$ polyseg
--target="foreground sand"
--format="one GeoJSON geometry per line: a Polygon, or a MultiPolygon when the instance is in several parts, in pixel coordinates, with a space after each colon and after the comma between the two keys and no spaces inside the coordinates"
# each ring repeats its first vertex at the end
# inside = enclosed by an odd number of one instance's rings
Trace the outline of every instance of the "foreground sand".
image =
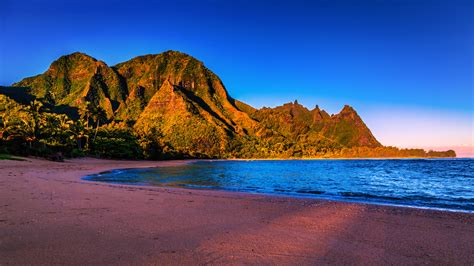
{"type": "Polygon", "coordinates": [[[183,161],[157,162],[139,162],[81,159],[58,163],[33,159],[26,161],[0,161],[0,264],[234,264],[423,264],[474,265],[474,214],[456,213],[317,200],[251,195],[236,193],[113,185],[79,180],[81,176],[110,169],[121,168],[181,165],[183,161]]]}

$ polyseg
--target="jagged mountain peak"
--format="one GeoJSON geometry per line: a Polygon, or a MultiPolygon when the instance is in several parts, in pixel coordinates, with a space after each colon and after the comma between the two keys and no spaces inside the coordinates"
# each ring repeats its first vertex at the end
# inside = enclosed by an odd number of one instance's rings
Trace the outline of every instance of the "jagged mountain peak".
{"type": "Polygon", "coordinates": [[[313,114],[313,119],[314,123],[318,123],[319,122],[324,121],[330,118],[330,115],[324,110],[319,107],[319,105],[314,106],[316,107],[310,112],[313,114]]]}
{"type": "Polygon", "coordinates": [[[296,99],[295,101],[286,103],[281,106],[278,106],[274,108],[277,109],[294,110],[299,110],[310,111],[307,108],[299,103],[298,102],[296,99]]]}
{"type": "Polygon", "coordinates": [[[344,106],[340,112],[338,113],[340,114],[344,114],[357,113],[354,108],[349,105],[344,105],[344,106]]]}
{"type": "Polygon", "coordinates": [[[344,105],[344,106],[340,112],[331,116],[334,119],[339,120],[341,119],[362,121],[362,120],[354,108],[348,105],[344,105]]]}

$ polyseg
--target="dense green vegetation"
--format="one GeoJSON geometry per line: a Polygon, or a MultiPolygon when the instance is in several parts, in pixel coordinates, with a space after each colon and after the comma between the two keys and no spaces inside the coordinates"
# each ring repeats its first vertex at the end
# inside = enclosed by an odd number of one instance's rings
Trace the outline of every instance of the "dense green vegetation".
{"type": "MultiPolygon", "coordinates": [[[[270,130],[266,134],[259,137],[252,136],[236,137],[221,151],[220,147],[213,147],[218,141],[212,140],[213,134],[203,127],[203,131],[195,130],[190,134],[174,128],[172,136],[177,140],[170,140],[174,143],[181,143],[181,146],[175,147],[160,134],[152,129],[148,132],[138,131],[124,122],[106,122],[104,111],[99,107],[95,107],[86,102],[85,106],[79,110],[80,116],[77,120],[70,119],[67,115],[52,113],[39,101],[34,101],[27,105],[21,105],[5,96],[0,94],[0,152],[6,152],[18,155],[31,155],[52,158],[58,153],[66,157],[91,156],[103,158],[134,159],[209,158],[356,158],[369,157],[373,158],[390,157],[455,157],[454,151],[441,152],[426,151],[419,149],[400,149],[393,147],[344,147],[337,143],[318,136],[312,140],[310,135],[301,132],[294,141],[270,130]],[[205,153],[210,146],[216,149],[216,156],[205,153]]],[[[4,155],[2,159],[13,159],[8,155],[4,155]]]]}
{"type": "Polygon", "coordinates": [[[198,60],[181,52],[169,51],[161,54],[141,56],[112,67],[82,53],[76,53],[62,57],[55,61],[45,73],[22,80],[11,87],[0,87],[0,152],[56,158],[59,153],[63,156],[94,156],[104,158],[162,159],[177,158],[326,158],[381,157],[455,157],[454,152],[426,152],[422,150],[402,150],[391,147],[382,147],[353,108],[346,106],[338,114],[330,115],[318,107],[309,110],[296,102],[273,108],[256,109],[229,96],[221,80],[198,60]]]}
{"type": "Polygon", "coordinates": [[[23,159],[9,154],[4,154],[0,153],[0,160],[12,160],[23,161],[23,159]]]}
{"type": "Polygon", "coordinates": [[[65,156],[72,157],[88,155],[107,158],[140,158],[141,154],[137,138],[128,127],[114,124],[100,125],[104,115],[102,110],[89,104],[81,112],[80,118],[76,120],[70,119],[67,115],[48,112],[41,102],[35,101],[28,106],[21,105],[0,94],[0,141],[2,152],[7,152],[19,155],[31,155],[47,157],[60,153],[65,156]]]}

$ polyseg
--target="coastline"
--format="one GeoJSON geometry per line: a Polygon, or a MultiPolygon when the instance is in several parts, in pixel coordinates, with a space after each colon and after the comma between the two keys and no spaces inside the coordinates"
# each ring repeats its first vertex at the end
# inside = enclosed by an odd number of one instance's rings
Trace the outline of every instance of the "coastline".
{"type": "Polygon", "coordinates": [[[293,160],[395,160],[418,159],[470,159],[474,159],[474,157],[346,157],[333,157],[327,158],[315,157],[313,158],[251,158],[247,159],[243,158],[237,158],[215,159],[205,159],[208,160],[215,161],[219,160],[242,161],[270,161],[293,160]]]}
{"type": "MultiPolygon", "coordinates": [[[[110,181],[94,180],[94,176],[114,172],[119,172],[136,169],[138,168],[117,168],[98,173],[95,173],[81,177],[81,180],[92,182],[97,182],[103,184],[107,184],[146,188],[156,187],[161,188],[192,190],[229,193],[238,193],[244,195],[258,195],[267,197],[286,198],[311,199],[318,200],[331,201],[344,203],[365,204],[375,205],[379,206],[396,207],[416,209],[430,210],[448,212],[474,214],[474,210],[470,210],[457,208],[441,207],[407,204],[375,200],[350,198],[342,196],[332,195],[326,195],[295,193],[262,192],[242,191],[232,189],[220,188],[197,187],[175,186],[153,186],[140,183],[114,182],[110,181]]],[[[236,160],[230,159],[191,159],[187,160],[182,160],[183,164],[198,162],[206,162],[251,161],[260,161],[259,159],[249,160],[240,159],[236,160]]],[[[273,161],[272,159],[260,160],[263,161],[273,161]]],[[[472,158],[463,158],[467,160],[472,158]]],[[[282,160],[273,160],[277,162],[282,160]]],[[[338,159],[341,160],[349,160],[347,159],[338,159]]],[[[364,159],[368,161],[372,159],[364,159]]],[[[387,159],[391,161],[395,159],[387,159]]],[[[441,158],[446,159],[451,160],[448,158],[441,158]]]]}
{"type": "Polygon", "coordinates": [[[118,185],[82,180],[84,176],[114,169],[152,167],[177,166],[191,161],[121,161],[89,159],[75,159],[60,163],[28,158],[24,161],[0,161],[0,264],[131,264],[180,264],[273,263],[286,264],[344,263],[373,264],[389,263],[396,264],[473,264],[474,214],[405,207],[398,207],[307,198],[296,198],[222,191],[118,185]]]}

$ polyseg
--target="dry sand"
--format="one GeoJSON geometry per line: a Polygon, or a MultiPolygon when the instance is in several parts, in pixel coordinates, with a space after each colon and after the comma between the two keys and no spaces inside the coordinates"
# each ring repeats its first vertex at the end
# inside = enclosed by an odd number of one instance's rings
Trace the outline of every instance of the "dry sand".
{"type": "Polygon", "coordinates": [[[119,168],[181,165],[184,161],[152,162],[80,159],[59,163],[33,159],[26,161],[0,161],[0,265],[11,264],[268,264],[394,264],[398,265],[417,264],[441,264],[474,265],[474,214],[336,202],[332,201],[265,196],[226,192],[114,185],[80,180],[83,175],[119,168]]]}

